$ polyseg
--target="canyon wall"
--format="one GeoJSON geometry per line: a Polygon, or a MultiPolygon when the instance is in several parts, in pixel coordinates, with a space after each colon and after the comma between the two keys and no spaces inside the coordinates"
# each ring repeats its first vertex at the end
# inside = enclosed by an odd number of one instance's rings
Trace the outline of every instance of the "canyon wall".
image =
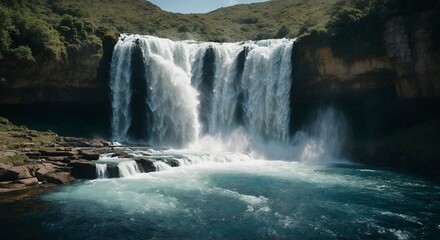
{"type": "Polygon", "coordinates": [[[440,172],[440,152],[436,146],[440,143],[440,60],[439,42],[435,40],[436,29],[428,29],[426,24],[428,14],[391,18],[385,25],[383,34],[384,54],[367,56],[349,60],[336,56],[328,43],[319,42],[308,36],[298,39],[294,49],[293,59],[293,80],[291,94],[292,117],[291,135],[299,129],[304,129],[316,113],[316,109],[328,106],[334,106],[342,110],[349,122],[351,131],[347,139],[345,153],[349,159],[370,164],[436,174],[440,172]]]}
{"type": "Polygon", "coordinates": [[[104,38],[102,45],[92,44],[83,46],[79,49],[73,52],[69,53],[69,56],[58,59],[51,55],[43,53],[35,56],[35,61],[23,61],[5,58],[0,62],[0,104],[17,104],[50,103],[101,102],[108,101],[107,81],[112,52],[116,39],[108,38],[104,38]]]}
{"type": "Polygon", "coordinates": [[[383,38],[386,54],[381,56],[368,56],[358,59],[345,60],[334,55],[331,48],[325,45],[317,44],[307,36],[299,40],[295,48],[294,62],[294,81],[298,81],[297,86],[301,89],[297,92],[304,97],[316,97],[320,98],[324,96],[388,89],[400,99],[431,98],[440,98],[440,61],[439,51],[432,39],[433,32],[429,29],[425,28],[423,22],[427,16],[422,14],[411,27],[408,22],[410,17],[395,17],[386,23],[383,38]]]}

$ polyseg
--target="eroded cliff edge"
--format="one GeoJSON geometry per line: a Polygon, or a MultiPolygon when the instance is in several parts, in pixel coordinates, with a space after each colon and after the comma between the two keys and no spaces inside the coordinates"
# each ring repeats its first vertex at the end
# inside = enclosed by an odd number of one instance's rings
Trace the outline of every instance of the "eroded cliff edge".
{"type": "MultiPolygon", "coordinates": [[[[350,157],[358,161],[384,166],[389,166],[424,172],[438,172],[440,168],[439,159],[440,153],[435,146],[440,146],[440,102],[440,64],[439,44],[436,30],[428,27],[426,23],[432,13],[426,12],[421,14],[394,17],[385,23],[382,42],[385,54],[373,55],[348,60],[335,55],[329,44],[318,41],[311,36],[302,37],[296,44],[293,59],[293,84],[291,100],[292,108],[292,117],[299,121],[292,122],[291,131],[301,128],[316,108],[327,105],[334,105],[341,109],[349,119],[351,126],[351,134],[348,138],[345,151],[350,157]]],[[[347,52],[355,50],[348,47],[341,47],[347,52]]]]}
{"type": "MultiPolygon", "coordinates": [[[[297,40],[292,57],[293,67],[293,86],[291,92],[292,117],[291,134],[304,127],[317,109],[324,106],[333,105],[342,110],[351,124],[351,135],[349,136],[345,153],[356,160],[373,164],[425,171],[438,171],[440,167],[437,146],[439,146],[439,119],[440,79],[439,44],[433,36],[437,33],[427,27],[426,22],[430,13],[424,13],[411,16],[403,16],[395,17],[386,22],[382,36],[386,53],[348,59],[335,55],[331,45],[314,39],[313,34],[302,37],[297,40]]],[[[30,117],[49,122],[56,118],[55,126],[70,119],[66,126],[54,130],[68,135],[106,136],[108,127],[110,103],[108,82],[112,52],[117,37],[102,37],[102,45],[88,45],[61,61],[47,55],[35,56],[35,62],[24,63],[4,59],[0,71],[0,95],[1,113],[19,123],[25,123],[30,117]],[[91,134],[89,129],[103,128],[91,134]]],[[[354,50],[347,47],[345,52],[354,50]]]]}
{"type": "Polygon", "coordinates": [[[1,76],[0,89],[0,104],[23,104],[40,103],[98,102],[107,101],[108,87],[107,83],[109,72],[113,48],[117,40],[116,36],[105,36],[101,39],[103,44],[90,44],[84,45],[79,49],[63,58],[59,59],[52,55],[43,53],[36,56],[34,61],[23,61],[12,58],[6,58],[1,61],[0,76],[1,76]]]}

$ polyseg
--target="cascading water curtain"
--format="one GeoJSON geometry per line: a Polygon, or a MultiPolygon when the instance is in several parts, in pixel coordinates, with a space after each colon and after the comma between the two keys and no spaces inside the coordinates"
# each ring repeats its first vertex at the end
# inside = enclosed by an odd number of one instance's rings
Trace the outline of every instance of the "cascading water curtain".
{"type": "Polygon", "coordinates": [[[146,85],[145,98],[148,118],[150,118],[148,129],[148,139],[142,139],[151,144],[163,146],[182,146],[197,140],[200,134],[213,134],[227,132],[241,125],[249,132],[268,139],[282,142],[287,141],[290,111],[290,91],[292,80],[291,57],[294,40],[284,39],[265,40],[256,42],[228,43],[210,43],[176,42],[151,36],[131,35],[122,35],[115,47],[112,63],[111,81],[112,99],[112,132],[114,141],[131,141],[129,130],[132,122],[133,113],[130,106],[133,89],[132,78],[132,53],[135,45],[142,50],[146,85]]]}

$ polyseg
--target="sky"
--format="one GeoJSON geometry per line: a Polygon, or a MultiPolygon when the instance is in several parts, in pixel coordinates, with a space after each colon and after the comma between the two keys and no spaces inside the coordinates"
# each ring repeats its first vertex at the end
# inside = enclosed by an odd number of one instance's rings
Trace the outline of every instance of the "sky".
{"type": "Polygon", "coordinates": [[[266,0],[148,0],[152,3],[158,6],[162,9],[166,11],[184,13],[204,13],[212,11],[218,8],[223,7],[231,6],[236,4],[240,4],[260,2],[264,2],[266,0]]]}

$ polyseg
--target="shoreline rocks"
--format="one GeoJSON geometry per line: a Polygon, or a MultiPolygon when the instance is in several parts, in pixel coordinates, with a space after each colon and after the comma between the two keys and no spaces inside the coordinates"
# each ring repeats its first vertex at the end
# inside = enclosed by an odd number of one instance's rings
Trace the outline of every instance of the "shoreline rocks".
{"type": "MultiPolygon", "coordinates": [[[[148,147],[130,145],[126,148],[122,148],[102,139],[94,139],[70,137],[62,137],[50,131],[46,132],[40,132],[13,125],[10,121],[4,118],[0,117],[0,193],[21,192],[41,187],[54,186],[68,184],[78,179],[96,179],[97,177],[95,161],[100,159],[100,154],[107,154],[113,158],[125,159],[129,158],[135,161],[141,172],[152,172],[156,171],[155,161],[161,161],[173,167],[180,166],[179,160],[170,158],[156,158],[145,152],[140,156],[133,156],[131,152],[142,149],[148,149],[148,147]]],[[[120,177],[118,163],[107,165],[107,177],[112,178],[120,177]]]]}
{"type": "Polygon", "coordinates": [[[24,127],[19,127],[12,124],[9,120],[0,117],[0,193],[10,192],[23,190],[43,184],[67,184],[73,182],[75,178],[94,179],[96,169],[95,164],[90,160],[99,160],[99,153],[103,153],[111,149],[111,143],[102,139],[92,139],[68,137],[61,137],[52,132],[41,132],[30,130],[24,127]]]}

